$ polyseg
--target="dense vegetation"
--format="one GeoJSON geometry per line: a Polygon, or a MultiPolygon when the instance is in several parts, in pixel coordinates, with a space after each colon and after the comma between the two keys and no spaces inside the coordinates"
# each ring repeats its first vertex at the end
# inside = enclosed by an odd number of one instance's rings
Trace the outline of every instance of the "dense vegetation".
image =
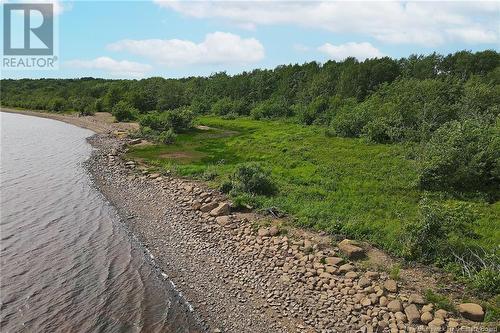
{"type": "Polygon", "coordinates": [[[139,120],[141,128],[139,135],[162,144],[138,149],[133,154],[164,168],[175,169],[181,174],[203,177],[230,194],[239,205],[247,204],[277,213],[291,213],[299,224],[372,241],[397,254],[409,259],[438,263],[467,277],[475,287],[489,293],[498,294],[500,290],[498,246],[500,238],[500,54],[494,51],[472,52],[463,51],[448,55],[412,56],[398,60],[389,58],[371,59],[360,62],[350,57],[344,61],[280,66],[272,70],[256,70],[232,76],[220,72],[209,77],[193,77],[181,79],[109,80],[86,78],[79,79],[1,80],[1,105],[58,112],[75,111],[83,115],[99,111],[110,111],[121,121],[139,120]],[[221,129],[202,131],[191,129],[196,122],[221,129]]]}

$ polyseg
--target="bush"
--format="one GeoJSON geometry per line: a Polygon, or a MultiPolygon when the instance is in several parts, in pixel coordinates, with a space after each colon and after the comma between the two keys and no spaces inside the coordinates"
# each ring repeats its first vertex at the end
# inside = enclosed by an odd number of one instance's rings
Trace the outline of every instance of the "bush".
{"type": "Polygon", "coordinates": [[[162,132],[158,135],[157,140],[158,141],[164,144],[171,144],[175,142],[176,136],[177,136],[172,128],[162,132]]]}
{"type": "Polygon", "coordinates": [[[252,163],[250,164],[240,165],[235,171],[231,178],[233,185],[233,189],[253,195],[274,195],[277,191],[277,187],[272,180],[269,172],[265,171],[260,165],[252,163]]]}
{"type": "Polygon", "coordinates": [[[61,98],[55,98],[50,102],[49,107],[50,111],[57,112],[63,112],[65,109],[65,100],[61,98]]]}
{"type": "Polygon", "coordinates": [[[114,105],[112,109],[112,113],[119,122],[123,122],[132,121],[136,119],[137,119],[138,114],[138,110],[132,106],[132,105],[127,102],[123,101],[120,101],[114,105]]]}
{"type": "Polygon", "coordinates": [[[226,181],[225,181],[220,185],[219,190],[223,193],[228,194],[232,191],[234,186],[232,181],[228,180],[226,181]]]}
{"type": "Polygon", "coordinates": [[[460,254],[465,252],[465,244],[462,239],[469,238],[477,238],[478,236],[474,231],[477,222],[474,216],[467,206],[463,203],[445,205],[434,203],[428,198],[423,198],[419,204],[421,219],[415,223],[406,224],[403,231],[404,249],[404,255],[410,259],[431,263],[439,261],[443,264],[454,260],[454,254],[460,254]]]}
{"type": "Polygon", "coordinates": [[[250,110],[247,103],[243,100],[234,100],[230,98],[227,97],[220,99],[212,105],[211,112],[217,115],[223,116],[231,113],[241,115],[248,115],[250,110]]]}
{"type": "Polygon", "coordinates": [[[165,120],[165,123],[168,128],[172,128],[176,133],[181,132],[190,129],[192,126],[194,118],[194,114],[189,107],[183,106],[185,107],[180,107],[173,110],[170,110],[163,113],[163,116],[165,120]]]}
{"type": "Polygon", "coordinates": [[[464,87],[463,95],[460,102],[459,110],[459,114],[462,119],[470,119],[472,118],[479,119],[486,122],[494,123],[500,113],[500,85],[492,85],[481,82],[478,78],[473,78],[466,83],[464,87]]]}
{"type": "Polygon", "coordinates": [[[84,108],[79,111],[79,115],[82,116],[91,116],[95,114],[95,109],[93,105],[86,105],[84,108]]]}
{"type": "Polygon", "coordinates": [[[498,189],[500,185],[500,127],[489,127],[475,120],[467,120],[462,122],[454,121],[446,124],[436,131],[430,140],[424,147],[420,157],[420,185],[425,189],[452,189],[462,191],[474,191],[478,190],[487,191],[491,190],[494,198],[498,196],[498,189]]]}
{"type": "Polygon", "coordinates": [[[186,130],[192,127],[192,123],[194,119],[194,113],[187,107],[181,107],[179,108],[159,113],[149,113],[145,115],[141,118],[139,122],[142,127],[148,127],[154,130],[160,132],[167,131],[172,128],[175,132],[181,132],[186,130]]]}
{"type": "Polygon", "coordinates": [[[300,122],[306,125],[317,124],[323,124],[327,123],[327,111],[329,107],[329,102],[327,98],[322,96],[315,98],[306,108],[301,108],[299,114],[298,114],[300,122]]]}
{"type": "Polygon", "coordinates": [[[140,118],[139,122],[141,126],[141,128],[148,128],[154,131],[156,131],[161,132],[169,129],[169,125],[166,121],[165,117],[162,117],[160,113],[148,113],[140,118]]]}
{"type": "Polygon", "coordinates": [[[255,119],[270,119],[288,116],[290,115],[290,109],[284,100],[285,99],[270,99],[264,101],[260,103],[251,110],[251,116],[255,119]]]}
{"type": "Polygon", "coordinates": [[[209,102],[207,102],[205,98],[195,98],[192,102],[190,107],[192,111],[196,114],[200,115],[201,114],[207,114],[211,110],[211,106],[209,102]]]}
{"type": "Polygon", "coordinates": [[[482,292],[485,292],[493,295],[500,294],[500,272],[498,269],[488,268],[483,268],[477,273],[472,277],[472,284],[474,288],[482,292]]]}
{"type": "Polygon", "coordinates": [[[231,112],[227,114],[222,116],[221,118],[227,120],[235,120],[238,116],[239,115],[233,112],[231,112]]]}
{"type": "Polygon", "coordinates": [[[332,120],[330,124],[330,132],[342,137],[357,137],[361,136],[363,129],[369,120],[368,114],[363,110],[361,106],[352,107],[351,105],[346,105],[341,108],[336,114],[332,120]]]}
{"type": "Polygon", "coordinates": [[[140,129],[137,134],[138,134],[138,138],[139,137],[150,140],[156,140],[156,139],[159,134],[160,133],[154,130],[149,127],[145,126],[141,126],[140,129]]]}

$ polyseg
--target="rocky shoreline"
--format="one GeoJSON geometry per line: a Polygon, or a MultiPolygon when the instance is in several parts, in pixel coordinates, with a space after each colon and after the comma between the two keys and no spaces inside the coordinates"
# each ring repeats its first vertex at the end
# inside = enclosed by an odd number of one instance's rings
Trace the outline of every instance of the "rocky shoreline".
{"type": "MultiPolygon", "coordinates": [[[[288,234],[277,225],[262,225],[254,214],[231,212],[230,204],[223,195],[198,183],[164,174],[152,173],[135,162],[124,160],[123,155],[127,149],[127,140],[100,133],[88,139],[95,149],[87,165],[97,187],[120,212],[131,231],[148,250],[160,267],[193,307],[207,332],[433,332],[456,331],[461,327],[471,328],[474,323],[462,318],[453,318],[452,314],[425,302],[422,296],[401,283],[391,279],[386,272],[367,271],[354,259],[363,255],[364,249],[359,244],[345,239],[335,247],[316,242],[311,238],[288,234]]],[[[458,306],[463,317],[473,320],[482,320],[484,311],[473,303],[458,306]]]]}

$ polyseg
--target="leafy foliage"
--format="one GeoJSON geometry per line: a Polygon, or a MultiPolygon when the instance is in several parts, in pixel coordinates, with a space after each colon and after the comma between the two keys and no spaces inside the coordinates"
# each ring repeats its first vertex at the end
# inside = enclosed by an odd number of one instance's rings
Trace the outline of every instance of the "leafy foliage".
{"type": "Polygon", "coordinates": [[[500,127],[489,127],[476,120],[466,120],[461,122],[453,121],[447,123],[437,130],[423,148],[422,154],[420,182],[422,187],[429,189],[444,189],[449,188],[464,191],[490,190],[493,196],[500,186],[500,127]]]}
{"type": "Polygon", "coordinates": [[[119,122],[123,122],[132,121],[136,119],[139,111],[130,104],[124,101],[119,101],[114,105],[112,109],[112,113],[119,122]]]}
{"type": "Polygon", "coordinates": [[[235,171],[231,178],[233,183],[233,190],[242,191],[254,195],[274,195],[277,191],[277,187],[270,177],[270,173],[266,171],[258,164],[246,164],[244,165],[240,165],[235,171]]]}
{"type": "Polygon", "coordinates": [[[446,262],[453,259],[453,253],[460,253],[464,252],[463,244],[462,240],[466,238],[473,238],[478,237],[474,231],[477,222],[475,217],[466,204],[444,205],[434,203],[428,198],[424,198],[420,203],[421,218],[418,222],[406,224],[404,233],[406,249],[406,256],[412,259],[416,259],[427,262],[435,262],[438,260],[442,262],[446,262]]]}

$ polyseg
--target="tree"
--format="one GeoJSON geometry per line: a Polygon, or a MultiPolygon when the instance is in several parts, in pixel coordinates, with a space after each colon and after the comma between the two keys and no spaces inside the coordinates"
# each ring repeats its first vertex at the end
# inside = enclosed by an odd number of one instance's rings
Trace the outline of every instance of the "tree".
{"type": "Polygon", "coordinates": [[[138,110],[132,106],[132,105],[127,102],[123,101],[119,101],[113,106],[112,113],[119,122],[123,122],[132,121],[136,119],[138,114],[138,110]]]}

